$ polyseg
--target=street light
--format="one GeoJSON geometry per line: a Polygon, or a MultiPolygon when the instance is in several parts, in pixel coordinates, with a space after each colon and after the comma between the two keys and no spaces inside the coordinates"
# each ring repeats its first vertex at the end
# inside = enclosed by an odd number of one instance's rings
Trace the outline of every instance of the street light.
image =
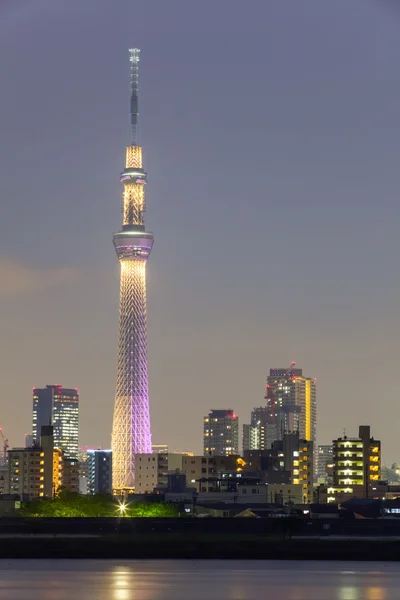
{"type": "Polygon", "coordinates": [[[125,503],[121,503],[118,508],[118,509],[120,512],[121,516],[124,516],[126,511],[127,507],[125,503]]]}

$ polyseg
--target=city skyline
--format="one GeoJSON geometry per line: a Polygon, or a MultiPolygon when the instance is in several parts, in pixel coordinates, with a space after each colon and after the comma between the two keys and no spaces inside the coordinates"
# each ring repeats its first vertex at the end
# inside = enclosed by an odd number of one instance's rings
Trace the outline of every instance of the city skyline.
{"type": "Polygon", "coordinates": [[[2,74],[0,172],[2,199],[0,210],[0,303],[3,310],[1,360],[4,370],[0,425],[12,446],[19,445],[30,428],[29,400],[32,386],[51,380],[80,387],[80,442],[109,448],[115,380],[118,300],[118,270],[109,237],[119,226],[115,202],[127,119],[122,107],[126,105],[126,49],[133,44],[142,48],[144,59],[141,122],[146,167],[151,173],[148,222],[158,236],[149,271],[149,370],[153,441],[201,452],[201,420],[212,406],[233,407],[243,424],[251,409],[262,404],[265,376],[271,366],[295,361],[318,378],[318,444],[327,444],[345,428],[353,431],[360,422],[370,423],[377,438],[383,440],[384,463],[397,462],[397,347],[400,337],[397,310],[400,287],[397,277],[398,235],[398,106],[400,87],[396,58],[400,49],[400,14],[373,2],[338,0],[333,4],[313,0],[267,3],[256,0],[248,13],[237,0],[169,11],[157,0],[151,5],[87,0],[81,3],[6,1],[0,7],[0,70],[2,74]],[[245,230],[251,239],[245,251],[237,252],[245,230]]]}

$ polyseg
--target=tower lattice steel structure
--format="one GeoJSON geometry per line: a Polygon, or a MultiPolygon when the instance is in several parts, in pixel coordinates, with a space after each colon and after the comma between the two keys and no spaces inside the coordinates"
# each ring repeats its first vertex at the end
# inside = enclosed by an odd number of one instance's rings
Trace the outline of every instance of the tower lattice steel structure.
{"type": "Polygon", "coordinates": [[[146,264],[153,245],[153,234],[145,231],[144,217],[145,209],[145,196],[144,189],[147,179],[146,174],[142,167],[142,147],[138,145],[138,77],[139,49],[131,49],[130,54],[131,80],[131,143],[126,150],[126,166],[120,178],[123,185],[122,209],[123,223],[121,231],[113,235],[113,241],[121,266],[120,283],[120,312],[117,377],[112,436],[113,486],[114,490],[124,491],[133,489],[135,484],[135,453],[152,453],[148,390],[146,304],[146,264]]]}

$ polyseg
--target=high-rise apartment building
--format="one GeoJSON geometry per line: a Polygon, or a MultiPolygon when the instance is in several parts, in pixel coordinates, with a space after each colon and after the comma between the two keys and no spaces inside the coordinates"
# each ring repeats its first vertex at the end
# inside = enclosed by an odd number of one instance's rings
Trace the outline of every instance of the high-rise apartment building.
{"type": "Polygon", "coordinates": [[[79,394],[77,389],[64,388],[60,385],[48,385],[44,388],[33,388],[33,420],[32,433],[33,441],[38,445],[40,438],[41,427],[49,425],[53,425],[54,435],[54,445],[62,450],[67,458],[78,460],[78,454],[79,405],[79,394]]]}
{"type": "Polygon", "coordinates": [[[275,439],[282,439],[284,434],[290,432],[298,432],[301,439],[313,441],[315,446],[316,438],[316,380],[303,375],[302,369],[295,368],[294,362],[289,369],[281,368],[270,369],[270,373],[267,379],[266,397],[269,416],[269,422],[275,426],[276,434],[275,439]]]}
{"type": "Polygon", "coordinates": [[[147,176],[142,163],[142,148],[138,143],[137,135],[138,113],[138,79],[139,49],[131,49],[130,54],[131,76],[131,144],[127,147],[125,168],[120,178],[123,188],[123,222],[121,231],[113,235],[113,241],[120,264],[120,312],[116,391],[114,409],[112,436],[113,468],[113,489],[120,492],[129,492],[135,488],[135,455],[152,452],[148,388],[147,351],[146,264],[153,245],[154,238],[152,233],[146,232],[144,219],[145,209],[145,187],[147,176]]]}
{"type": "Polygon", "coordinates": [[[333,448],[332,444],[330,445],[318,445],[317,452],[317,457],[316,478],[318,482],[324,483],[328,483],[329,473],[329,465],[332,465],[333,461],[333,448]]]}
{"type": "Polygon", "coordinates": [[[101,493],[108,494],[112,494],[112,450],[87,450],[87,457],[86,469],[87,475],[87,492],[92,495],[101,493]]]}
{"type": "Polygon", "coordinates": [[[270,422],[268,407],[267,406],[255,407],[251,413],[251,423],[243,425],[243,451],[254,450],[267,450],[271,448],[271,444],[276,440],[276,426],[270,422]]]}
{"type": "Polygon", "coordinates": [[[313,503],[314,465],[314,446],[312,441],[301,439],[298,432],[292,432],[290,433],[285,433],[282,440],[277,440],[274,444],[274,448],[277,452],[280,460],[280,466],[285,472],[290,474],[291,483],[297,486],[301,485],[302,493],[302,503],[313,503]]]}
{"type": "Polygon", "coordinates": [[[235,455],[239,454],[239,419],[232,409],[225,409],[223,410],[213,410],[203,419],[204,425],[203,438],[204,456],[222,456],[235,455]]]}
{"type": "Polygon", "coordinates": [[[370,426],[359,426],[359,438],[350,438],[346,436],[333,440],[333,488],[349,493],[353,492],[353,487],[362,485],[365,489],[365,497],[368,497],[369,487],[381,480],[381,442],[370,436],[370,426]]]}

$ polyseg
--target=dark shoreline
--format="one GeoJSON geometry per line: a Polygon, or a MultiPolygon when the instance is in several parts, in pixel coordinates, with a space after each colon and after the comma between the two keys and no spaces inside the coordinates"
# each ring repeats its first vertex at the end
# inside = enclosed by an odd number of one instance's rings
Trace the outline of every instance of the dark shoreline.
{"type": "Polygon", "coordinates": [[[335,539],[331,538],[319,539],[282,539],[254,536],[215,536],[211,534],[202,536],[184,536],[151,534],[137,536],[61,537],[43,537],[31,536],[15,538],[4,538],[0,546],[0,559],[51,559],[187,559],[191,560],[200,559],[302,560],[343,561],[400,561],[400,539],[335,539]]]}

